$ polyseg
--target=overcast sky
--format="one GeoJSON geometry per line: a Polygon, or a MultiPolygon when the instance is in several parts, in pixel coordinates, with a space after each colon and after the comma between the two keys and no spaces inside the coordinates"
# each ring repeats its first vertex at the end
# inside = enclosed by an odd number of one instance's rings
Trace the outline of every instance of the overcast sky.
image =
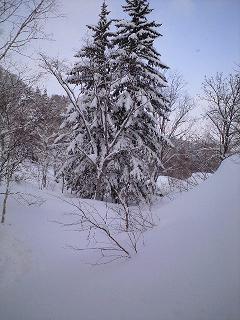
{"type": "MultiPolygon", "coordinates": [[[[152,18],[163,25],[159,31],[164,35],[154,44],[162,56],[162,60],[173,70],[177,70],[183,74],[185,80],[188,84],[188,90],[193,95],[199,92],[204,76],[214,74],[219,71],[226,73],[231,72],[240,61],[240,0],[150,0],[150,4],[153,9],[152,18]]],[[[98,15],[102,0],[62,0],[59,7],[60,11],[65,14],[65,18],[51,20],[46,27],[48,32],[52,33],[55,41],[41,43],[37,49],[43,50],[49,55],[74,61],[73,56],[76,51],[81,47],[82,40],[86,34],[86,24],[93,24],[97,22],[98,15]]],[[[107,0],[112,18],[120,18],[124,17],[121,7],[125,0],[107,0]]],[[[45,82],[49,93],[60,93],[62,92],[54,81],[49,80],[45,82]]]]}

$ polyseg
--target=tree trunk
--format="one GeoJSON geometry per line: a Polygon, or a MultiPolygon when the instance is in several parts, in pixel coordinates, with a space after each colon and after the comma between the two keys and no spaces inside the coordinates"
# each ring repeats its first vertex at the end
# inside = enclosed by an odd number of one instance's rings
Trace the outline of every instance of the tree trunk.
{"type": "Polygon", "coordinates": [[[125,208],[125,216],[126,222],[125,220],[126,224],[126,231],[128,231],[129,227],[129,209],[127,208],[125,208]]]}
{"type": "Polygon", "coordinates": [[[65,183],[64,173],[63,175],[62,173],[62,188],[61,192],[64,193],[65,183]]]}
{"type": "Polygon", "coordinates": [[[96,180],[96,185],[94,197],[95,200],[102,200],[100,199],[104,197],[103,196],[101,190],[101,181],[103,174],[102,172],[98,172],[96,180]]]}
{"type": "Polygon", "coordinates": [[[9,193],[10,177],[9,178],[8,176],[7,181],[6,189],[3,202],[2,213],[1,223],[3,224],[5,221],[6,212],[7,202],[8,197],[9,193]]]}

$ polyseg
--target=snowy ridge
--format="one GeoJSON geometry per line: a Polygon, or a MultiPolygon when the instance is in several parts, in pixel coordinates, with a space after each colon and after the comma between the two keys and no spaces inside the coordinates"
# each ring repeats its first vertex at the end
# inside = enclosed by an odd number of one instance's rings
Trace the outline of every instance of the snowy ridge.
{"type": "MultiPolygon", "coordinates": [[[[230,158],[223,163],[217,172],[204,182],[187,193],[182,193],[178,199],[166,204],[164,199],[155,203],[152,210],[160,216],[160,225],[145,235],[145,244],[140,253],[128,262],[91,267],[84,264],[80,254],[64,248],[64,244],[80,240],[77,232],[65,232],[59,225],[49,222],[58,218],[69,209],[58,199],[44,192],[40,194],[47,200],[41,207],[27,208],[9,200],[8,223],[0,228],[0,284],[1,288],[0,315],[2,320],[41,320],[45,319],[58,320],[74,319],[93,320],[118,320],[122,319],[137,320],[238,320],[240,313],[240,198],[240,158],[230,158]]],[[[103,210],[104,206],[101,202],[91,201],[91,203],[103,210]]],[[[36,192],[38,191],[29,185],[24,187],[36,192]]]]}

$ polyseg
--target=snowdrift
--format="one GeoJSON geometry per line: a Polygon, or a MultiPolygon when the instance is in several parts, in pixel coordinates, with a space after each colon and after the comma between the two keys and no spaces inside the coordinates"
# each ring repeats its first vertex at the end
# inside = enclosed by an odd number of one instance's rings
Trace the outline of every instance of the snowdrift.
{"type": "MultiPolygon", "coordinates": [[[[0,320],[76,320],[161,320],[240,320],[240,158],[230,158],[223,163],[217,172],[204,182],[190,191],[182,194],[176,200],[162,206],[163,199],[155,203],[153,209],[160,217],[159,226],[145,235],[145,245],[139,254],[128,262],[91,267],[83,263],[81,255],[66,249],[64,245],[69,241],[78,241],[79,234],[73,232],[67,233],[58,225],[51,223],[67,210],[59,200],[43,192],[34,191],[46,198],[44,205],[37,207],[28,207],[20,206],[10,199],[7,225],[0,226],[0,320]]],[[[23,188],[32,189],[31,185],[23,188]]]]}

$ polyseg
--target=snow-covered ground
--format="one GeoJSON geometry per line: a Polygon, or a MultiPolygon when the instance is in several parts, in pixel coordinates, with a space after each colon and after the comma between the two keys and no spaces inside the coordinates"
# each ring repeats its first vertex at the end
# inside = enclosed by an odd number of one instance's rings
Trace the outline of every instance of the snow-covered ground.
{"type": "MultiPolygon", "coordinates": [[[[68,231],[52,221],[63,219],[70,209],[68,205],[46,191],[40,191],[34,186],[28,183],[17,186],[16,190],[37,195],[46,201],[40,206],[27,206],[10,198],[5,225],[0,225],[0,320],[179,320],[240,320],[240,160],[231,158],[225,161],[214,175],[190,191],[182,194],[175,200],[166,202],[163,198],[155,203],[152,210],[160,217],[159,226],[145,234],[145,246],[128,262],[121,262],[93,267],[85,264],[85,256],[75,251],[66,248],[67,243],[79,245],[79,232],[68,231]]],[[[101,208],[102,203],[94,202],[95,206],[101,208]]]]}
{"type": "Polygon", "coordinates": [[[157,180],[158,193],[173,199],[181,192],[189,191],[189,190],[198,185],[204,181],[212,174],[208,173],[205,173],[197,172],[192,174],[192,176],[185,180],[183,180],[167,176],[159,176],[157,180]]]}

